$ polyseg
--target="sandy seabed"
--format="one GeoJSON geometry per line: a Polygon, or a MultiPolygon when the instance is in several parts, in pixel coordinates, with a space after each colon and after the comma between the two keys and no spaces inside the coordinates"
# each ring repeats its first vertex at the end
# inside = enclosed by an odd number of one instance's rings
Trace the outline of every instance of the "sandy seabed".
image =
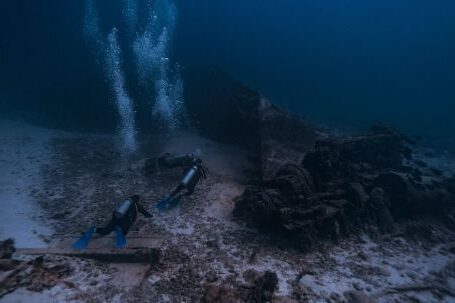
{"type": "MultiPolygon", "coordinates": [[[[213,142],[191,133],[184,132],[140,138],[140,151],[125,163],[118,151],[115,137],[109,136],[68,133],[35,127],[19,122],[0,120],[0,127],[0,239],[14,238],[17,247],[51,247],[61,236],[79,233],[95,223],[101,225],[108,220],[115,205],[125,197],[139,193],[146,202],[145,206],[155,215],[151,220],[140,217],[133,228],[135,233],[159,238],[163,240],[161,261],[158,265],[126,264],[110,264],[68,257],[44,256],[47,262],[65,262],[72,272],[54,287],[37,292],[21,287],[0,299],[3,302],[199,302],[208,284],[220,284],[236,287],[247,284],[243,274],[250,269],[276,272],[280,286],[274,297],[290,296],[299,302],[343,302],[345,292],[353,290],[364,293],[379,302],[455,302],[455,234],[434,222],[419,222],[420,226],[426,226],[429,235],[422,237],[410,234],[411,226],[404,226],[394,234],[373,239],[361,234],[337,243],[326,243],[308,252],[301,252],[288,248],[278,241],[246,227],[232,217],[233,199],[242,193],[248,180],[244,173],[249,166],[246,153],[238,148],[213,142]],[[144,176],[142,168],[146,159],[167,152],[190,152],[200,148],[209,177],[201,183],[193,196],[185,198],[178,207],[164,213],[158,213],[153,205],[174,187],[181,174],[179,169],[159,172],[150,176],[144,176]]],[[[445,170],[455,171],[454,159],[437,157],[429,161],[445,170]]]]}

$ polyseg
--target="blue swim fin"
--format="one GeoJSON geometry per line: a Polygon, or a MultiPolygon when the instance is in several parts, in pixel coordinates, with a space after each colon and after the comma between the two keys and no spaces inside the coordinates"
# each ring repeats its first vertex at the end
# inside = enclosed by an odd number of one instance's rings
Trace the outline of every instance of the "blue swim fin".
{"type": "Polygon", "coordinates": [[[74,243],[72,247],[75,249],[80,250],[86,249],[96,229],[95,225],[86,231],[79,240],[74,243]]]}
{"type": "Polygon", "coordinates": [[[165,210],[172,208],[176,206],[180,200],[181,197],[180,196],[174,197],[168,197],[170,196],[163,198],[156,206],[157,209],[162,211],[165,210]]]}
{"type": "Polygon", "coordinates": [[[159,210],[163,210],[167,208],[168,207],[168,203],[171,198],[171,197],[168,196],[166,197],[161,200],[160,200],[156,206],[157,209],[159,210]]]}
{"type": "Polygon", "coordinates": [[[126,240],[125,235],[124,235],[121,227],[120,226],[116,226],[115,228],[116,238],[116,247],[119,248],[124,248],[126,245],[126,240]]]}
{"type": "Polygon", "coordinates": [[[176,207],[179,203],[181,198],[181,196],[177,196],[179,197],[175,197],[171,199],[168,203],[168,209],[176,207]]]}

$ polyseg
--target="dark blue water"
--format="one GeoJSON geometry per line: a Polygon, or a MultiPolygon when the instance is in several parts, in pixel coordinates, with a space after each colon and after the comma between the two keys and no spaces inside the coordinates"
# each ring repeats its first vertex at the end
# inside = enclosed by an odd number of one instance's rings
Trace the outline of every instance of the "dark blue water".
{"type": "Polygon", "coordinates": [[[182,1],[181,32],[176,40],[178,53],[184,62],[208,62],[219,65],[239,79],[258,89],[266,96],[284,106],[307,116],[336,124],[361,124],[373,120],[387,121],[411,131],[439,136],[450,136],[454,141],[455,89],[455,1],[396,1],[328,0],[316,1],[298,0],[276,1],[270,0],[252,1],[222,1],[182,1]]]}
{"type": "MultiPolygon", "coordinates": [[[[180,63],[184,67],[211,64],[218,66],[276,103],[313,120],[336,126],[364,126],[371,122],[380,121],[388,122],[410,133],[419,134],[448,143],[455,142],[455,4],[452,0],[429,1],[355,0],[286,0],[280,1],[262,0],[229,1],[181,0],[177,2],[178,20],[169,50],[170,60],[180,63]]],[[[108,130],[115,128],[116,111],[108,97],[109,87],[101,69],[94,64],[93,56],[84,41],[82,33],[85,5],[84,1],[32,0],[0,2],[0,104],[3,115],[18,115],[68,128],[108,130]]],[[[104,1],[96,1],[99,9],[102,31],[106,36],[113,25],[122,29],[122,0],[104,1]]],[[[144,94],[137,86],[132,65],[127,63],[125,68],[128,90],[134,100],[145,99],[144,94]]],[[[147,122],[146,102],[137,102],[139,120],[147,122]]],[[[138,1],[140,20],[146,10],[148,1],[138,1]]],[[[120,33],[120,41],[127,43],[126,34],[120,33]]],[[[132,55],[125,49],[125,58],[132,55]]]]}

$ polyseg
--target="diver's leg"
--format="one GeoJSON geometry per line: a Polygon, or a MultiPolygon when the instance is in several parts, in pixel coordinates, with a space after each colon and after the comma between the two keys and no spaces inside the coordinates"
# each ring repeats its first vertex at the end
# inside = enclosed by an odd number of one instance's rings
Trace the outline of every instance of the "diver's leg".
{"type": "Polygon", "coordinates": [[[119,248],[124,248],[126,245],[126,237],[125,239],[126,232],[125,234],[123,228],[117,225],[115,228],[116,238],[116,247],[119,248]]]}
{"type": "Polygon", "coordinates": [[[110,234],[115,228],[116,225],[115,218],[112,218],[110,222],[104,227],[97,227],[95,231],[98,234],[102,235],[102,236],[110,234]]]}
{"type": "Polygon", "coordinates": [[[146,210],[145,209],[141,204],[137,203],[136,203],[138,211],[146,217],[149,218],[153,217],[151,213],[150,213],[146,210]]]}
{"type": "Polygon", "coordinates": [[[195,187],[190,187],[192,188],[188,188],[187,192],[183,195],[188,196],[189,196],[193,194],[195,189],[195,187]]]}
{"type": "Polygon", "coordinates": [[[86,231],[72,246],[75,249],[81,250],[86,248],[92,238],[94,231],[95,233],[96,227],[93,226],[86,231]]]}
{"type": "Polygon", "coordinates": [[[182,184],[179,184],[173,191],[170,195],[170,197],[174,197],[175,196],[181,191],[185,188],[182,184]]]}
{"type": "Polygon", "coordinates": [[[186,191],[185,196],[188,196],[193,194],[195,190],[195,188],[199,180],[197,177],[195,180],[194,178],[194,181],[189,184],[187,188],[187,193],[186,191]]]}

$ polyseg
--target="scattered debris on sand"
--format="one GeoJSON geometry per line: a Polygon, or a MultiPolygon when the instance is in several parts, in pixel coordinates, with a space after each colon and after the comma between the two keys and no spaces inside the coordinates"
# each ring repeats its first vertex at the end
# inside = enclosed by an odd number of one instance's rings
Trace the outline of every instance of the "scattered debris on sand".
{"type": "Polygon", "coordinates": [[[55,261],[50,262],[42,256],[37,257],[27,261],[20,261],[12,259],[12,254],[15,250],[13,241],[11,239],[0,242],[0,299],[9,293],[13,292],[18,288],[25,288],[30,291],[39,292],[43,291],[45,289],[49,289],[55,286],[71,273],[71,269],[65,263],[55,263],[55,261]]]}
{"type": "Polygon", "coordinates": [[[327,137],[317,142],[313,150],[308,151],[300,165],[290,164],[283,165],[274,177],[248,188],[242,196],[237,199],[234,214],[251,225],[263,230],[276,233],[291,240],[298,247],[307,248],[324,239],[337,240],[341,237],[362,231],[377,233],[393,232],[395,223],[404,219],[427,217],[432,216],[454,227],[452,220],[455,209],[455,196],[452,189],[452,181],[434,172],[435,169],[418,167],[412,159],[412,148],[405,137],[383,126],[374,126],[369,134],[355,137],[335,138],[327,137]]]}
{"type": "MultiPolygon", "coordinates": [[[[139,239],[159,239],[159,258],[154,262],[135,260],[125,263],[83,259],[75,255],[62,256],[44,252],[38,257],[15,251],[11,241],[4,241],[0,250],[1,290],[2,302],[30,301],[37,302],[259,302],[292,303],[296,302],[377,303],[453,302],[455,298],[455,214],[454,210],[455,180],[455,158],[413,145],[409,139],[383,126],[376,126],[364,135],[336,136],[311,126],[305,121],[274,106],[256,93],[222,75],[208,73],[210,80],[200,74],[188,92],[188,110],[198,132],[180,132],[138,136],[139,151],[126,162],[116,148],[115,136],[54,133],[46,143],[47,159],[35,177],[41,181],[19,191],[41,206],[40,219],[55,232],[47,241],[50,247],[95,225],[103,226],[119,200],[136,194],[141,195],[152,218],[139,217],[130,230],[139,239]],[[155,204],[173,189],[183,172],[180,168],[162,170],[150,168],[150,160],[166,153],[189,153],[200,149],[208,177],[196,186],[194,194],[183,197],[178,206],[165,211],[158,211],[155,204]]],[[[113,245],[113,239],[104,242],[113,245]]]]}
{"type": "MultiPolygon", "coordinates": [[[[185,133],[165,138],[148,138],[143,141],[144,158],[139,157],[125,170],[120,170],[122,163],[115,160],[117,156],[110,137],[88,137],[60,138],[51,142],[53,162],[43,170],[44,187],[36,191],[35,196],[54,223],[53,228],[58,231],[54,241],[65,235],[78,233],[95,223],[102,224],[120,197],[137,193],[143,195],[154,217],[150,220],[140,217],[134,227],[135,234],[146,236],[150,235],[162,239],[160,260],[158,264],[103,265],[96,261],[83,269],[90,275],[97,275],[110,282],[101,282],[91,286],[97,278],[84,283],[73,274],[75,282],[74,295],[79,301],[102,302],[116,299],[125,302],[198,302],[202,300],[225,302],[266,302],[250,298],[266,297],[273,302],[341,302],[364,295],[379,302],[392,302],[397,298],[402,302],[411,302],[416,298],[432,302],[442,295],[442,301],[450,302],[450,294],[433,288],[422,291],[395,291],[391,288],[412,285],[435,285],[434,281],[450,280],[450,260],[454,257],[448,244],[455,242],[455,233],[439,222],[413,220],[398,223],[393,231],[385,233],[367,231],[368,237],[361,230],[334,241],[317,241],[312,250],[304,252],[290,248],[286,237],[277,238],[243,226],[243,222],[232,216],[235,206],[234,199],[248,188],[247,179],[237,178],[246,167],[239,166],[232,174],[228,163],[249,163],[239,157],[245,153],[233,153],[230,147],[185,133]],[[192,151],[199,147],[207,160],[207,179],[199,185],[194,194],[185,198],[179,207],[163,213],[157,211],[153,206],[172,189],[182,173],[181,168],[144,173],[145,160],[169,151],[169,146],[176,152],[192,151]],[[267,272],[271,278],[276,275],[276,288],[263,289],[252,281],[267,272]],[[181,147],[176,143],[185,141],[185,146],[181,147]],[[150,142],[157,142],[157,145],[146,146],[150,142]],[[84,289],[83,295],[76,289],[84,289]],[[194,141],[187,140],[192,136],[194,141]]],[[[320,190],[310,171],[293,164],[286,165],[271,183],[287,188],[293,199],[297,199],[299,192],[314,194],[320,190]]],[[[81,266],[71,257],[68,262],[77,269],[81,266]]],[[[454,289],[450,284],[443,287],[454,289]]]]}

